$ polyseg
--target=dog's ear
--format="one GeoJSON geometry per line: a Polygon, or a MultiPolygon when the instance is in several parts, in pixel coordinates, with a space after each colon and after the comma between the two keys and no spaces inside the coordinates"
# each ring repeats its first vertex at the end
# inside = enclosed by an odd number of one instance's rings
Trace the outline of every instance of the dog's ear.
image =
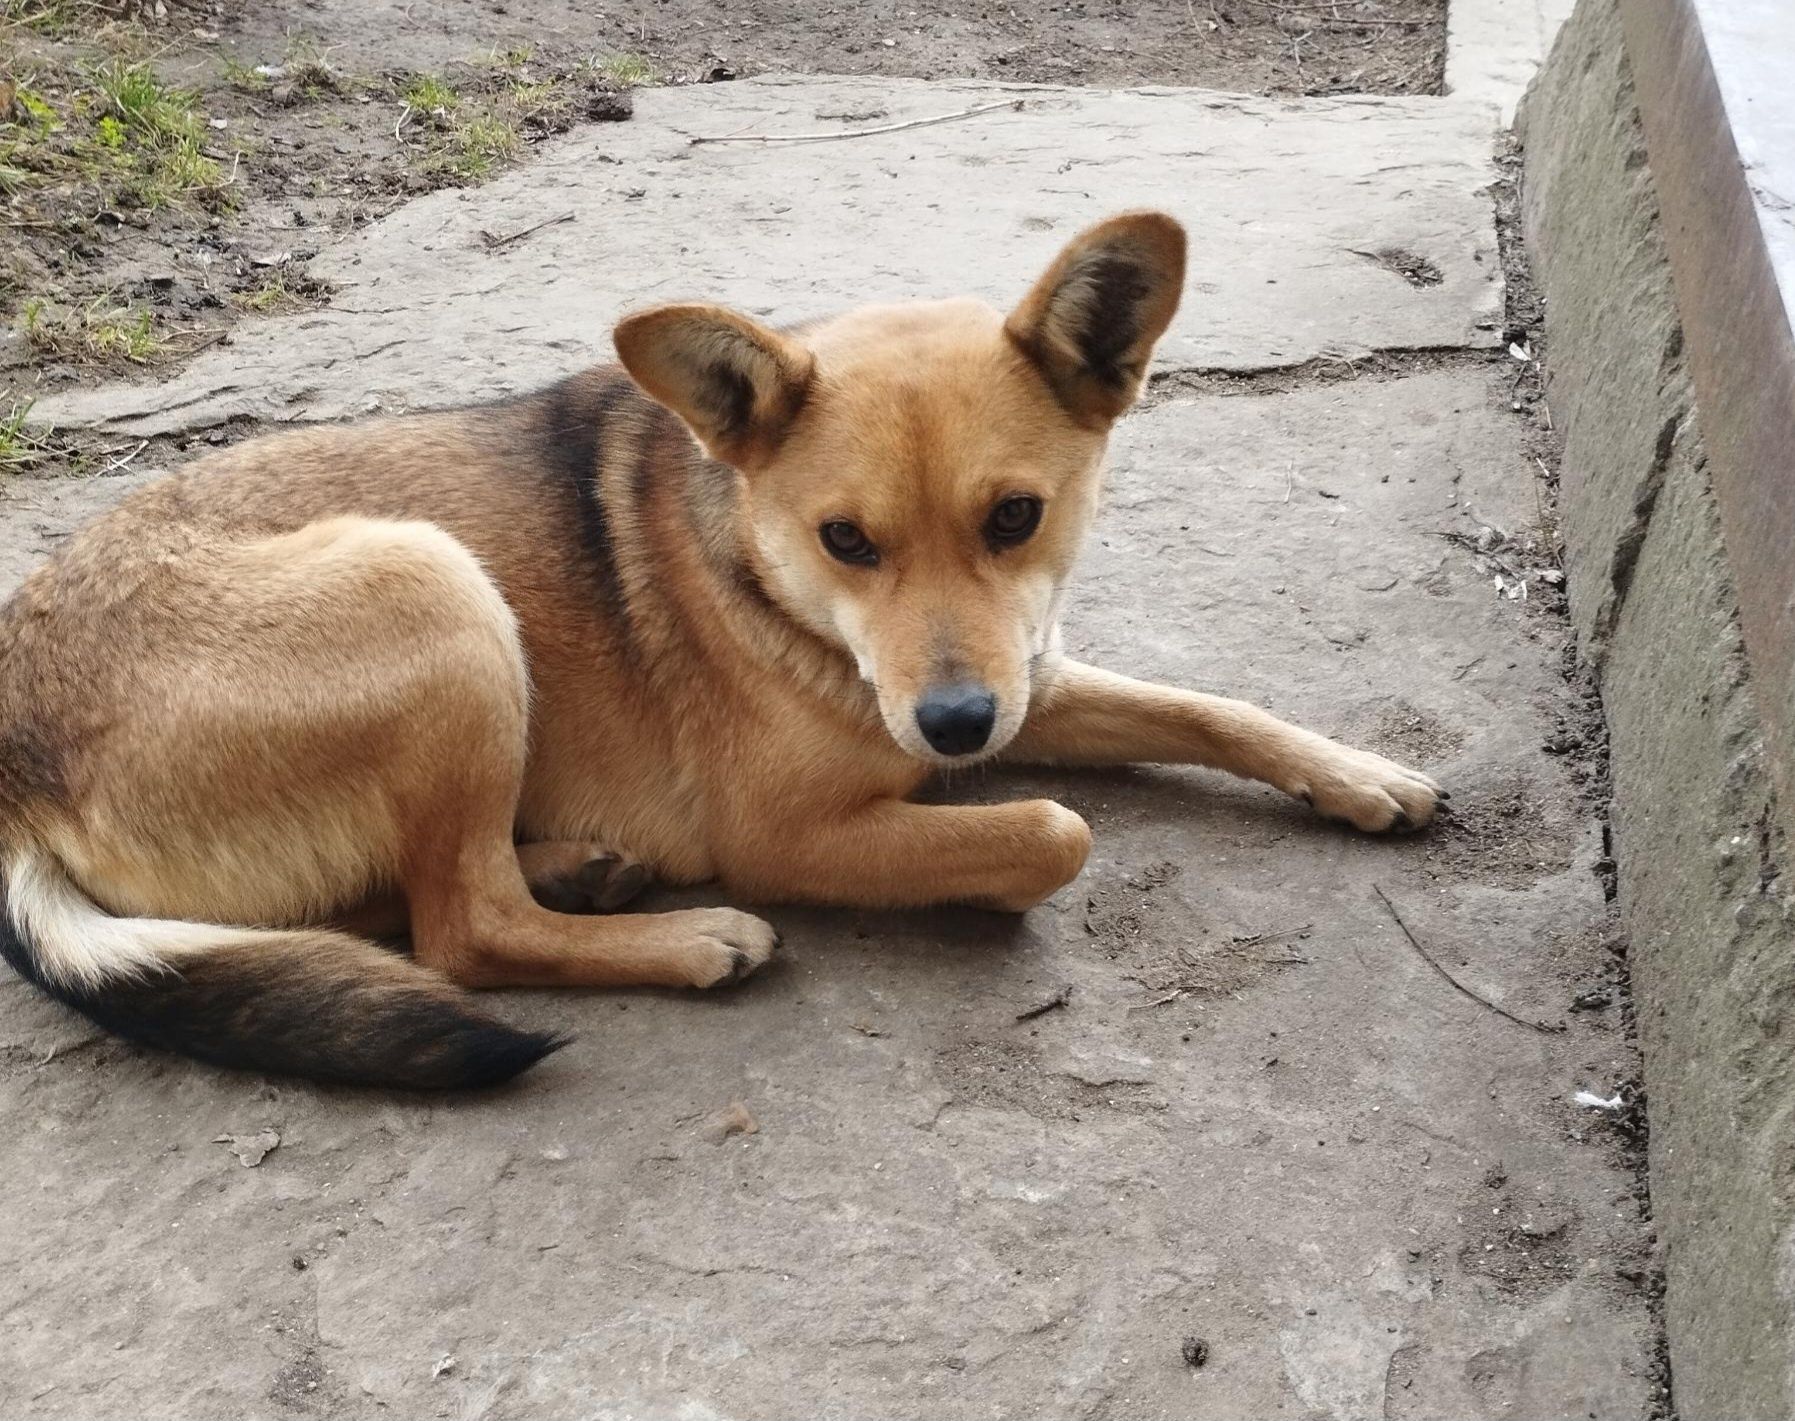
{"type": "Polygon", "coordinates": [[[1183,287],[1186,241],[1182,227],[1166,214],[1146,211],[1121,214],[1083,232],[1067,245],[1006,322],[1006,334],[1041,371],[1065,408],[1082,423],[1098,426],[1112,421],[1130,406],[1139,392],[1153,348],[1175,314],[1183,287]]]}
{"type": "Polygon", "coordinates": [[[615,348],[628,373],[645,392],[680,416],[712,457],[744,470],[754,470],[772,457],[804,402],[814,374],[814,357],[801,345],[725,308],[705,305],[671,305],[630,315],[614,331],[615,348]]]}

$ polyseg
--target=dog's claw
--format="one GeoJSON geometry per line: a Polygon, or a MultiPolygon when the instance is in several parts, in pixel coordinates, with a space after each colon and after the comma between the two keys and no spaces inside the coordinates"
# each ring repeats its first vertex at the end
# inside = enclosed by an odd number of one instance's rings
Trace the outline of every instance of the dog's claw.
{"type": "Polygon", "coordinates": [[[782,936],[775,931],[770,946],[765,955],[757,959],[744,950],[736,949],[732,955],[732,971],[729,980],[733,982],[741,981],[751,975],[773,957],[777,955],[783,944],[782,936]]]}

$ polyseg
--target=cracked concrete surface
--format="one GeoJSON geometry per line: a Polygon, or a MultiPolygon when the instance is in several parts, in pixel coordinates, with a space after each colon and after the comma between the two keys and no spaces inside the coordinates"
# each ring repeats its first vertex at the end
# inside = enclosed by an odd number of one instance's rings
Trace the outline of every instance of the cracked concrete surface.
{"type": "MultiPolygon", "coordinates": [[[[1648,1246],[1633,1174],[1608,1127],[1568,1097],[1636,1074],[1616,1011],[1567,1009],[1610,974],[1598,817],[1547,742],[1576,708],[1559,672],[1565,628],[1548,610],[1498,597],[1470,552],[1437,535],[1536,519],[1536,478],[1498,366],[1246,395],[1168,396],[1119,427],[1106,506],[1067,627],[1071,650],[1123,670],[1238,695],[1431,769],[1454,787],[1457,818],[1424,838],[1373,841],[1320,823],[1272,792],[1193,770],[984,777],[952,788],[973,797],[1052,793],[1093,820],[1098,846],[1083,877],[1027,918],[777,910],[786,960],[733,995],[509,993],[504,1011],[580,1038],[512,1091],[473,1100],[413,1100],[227,1075],[105,1041],[10,978],[0,984],[0,1098],[14,1127],[0,1265],[13,1287],[0,1323],[0,1414],[609,1416],[1645,1417],[1654,1334],[1634,1278],[1648,1246]],[[1402,938],[1373,883],[1455,977],[1545,1032],[1508,1021],[1451,990],[1402,938]],[[252,1169],[215,1137],[269,1128],[281,1143],[252,1169]],[[739,1100],[760,1129],[723,1136],[711,1117],[739,1100]]],[[[1501,297],[1489,216],[1487,114],[1440,101],[1273,104],[1203,94],[1030,94],[1039,107],[872,141],[678,156],[681,130],[816,126],[815,113],[874,89],[896,118],[984,99],[980,87],[783,81],[648,96],[640,128],[576,136],[489,189],[423,200],[335,252],[346,309],[262,323],[161,386],[83,392],[63,408],[120,429],[180,431],[236,415],[319,418],[521,388],[596,355],[609,313],[676,290],[794,316],[862,294],[1018,293],[1077,221],[1132,202],[1163,201],[1193,223],[1194,283],[1165,363],[1257,366],[1376,345],[1487,345],[1501,297]],[[1344,249],[1410,245],[1447,274],[1424,290],[1344,249]],[[571,207],[581,215],[497,256],[473,242],[571,207]]],[[[8,582],[130,479],[8,485],[2,570],[8,582]]]]}

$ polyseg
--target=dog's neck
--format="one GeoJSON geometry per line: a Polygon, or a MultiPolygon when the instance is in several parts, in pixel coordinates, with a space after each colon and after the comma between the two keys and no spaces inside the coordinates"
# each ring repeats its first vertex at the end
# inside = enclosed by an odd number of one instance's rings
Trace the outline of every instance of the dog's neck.
{"type": "Polygon", "coordinates": [[[676,416],[638,391],[632,391],[630,410],[633,438],[631,469],[624,471],[619,460],[601,453],[598,474],[600,493],[612,510],[612,523],[633,535],[617,538],[615,552],[623,585],[635,596],[660,598],[675,614],[675,622],[698,648],[720,636],[729,639],[733,650],[786,682],[804,686],[831,710],[883,736],[875,694],[861,677],[849,651],[810,630],[780,602],[766,574],[747,519],[740,472],[708,456],[676,416]],[[659,471],[652,481],[636,475],[645,467],[659,471]]]}

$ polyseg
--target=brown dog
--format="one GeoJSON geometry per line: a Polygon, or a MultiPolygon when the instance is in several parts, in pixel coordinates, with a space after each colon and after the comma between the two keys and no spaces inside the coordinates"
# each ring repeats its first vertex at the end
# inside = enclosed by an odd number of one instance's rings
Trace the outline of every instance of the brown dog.
{"type": "Polygon", "coordinates": [[[594,918],[542,906],[612,907],[645,879],[717,880],[744,897],[873,906],[965,903],[1019,913],[1079,873],[1091,839],[1081,818],[1049,800],[961,808],[908,801],[932,767],[991,757],[1052,764],[1196,762],[1265,781],[1369,832],[1427,824],[1441,793],[1428,777],[1296,728],[1241,703],[1138,683],[1060,658],[1056,622],[1069,567],[1093,517],[1108,429],[1134,399],[1183,286],[1184,233],[1169,217],[1136,212],[1075,238],[1008,318],[970,300],[867,309],[784,334],[714,306],[666,306],[624,319],[614,336],[621,360],[525,398],[454,412],[285,434],[216,454],[126,500],[30,578],[0,616],[0,843],[8,961],[50,993],[124,1035],[223,1063],[367,1083],[456,1087],[507,1079],[558,1044],[490,1018],[462,989],[513,985],[720,984],[754,971],[776,947],[769,924],[728,908],[594,918]],[[344,929],[374,923],[386,904],[410,930],[414,959],[344,929]]]}

